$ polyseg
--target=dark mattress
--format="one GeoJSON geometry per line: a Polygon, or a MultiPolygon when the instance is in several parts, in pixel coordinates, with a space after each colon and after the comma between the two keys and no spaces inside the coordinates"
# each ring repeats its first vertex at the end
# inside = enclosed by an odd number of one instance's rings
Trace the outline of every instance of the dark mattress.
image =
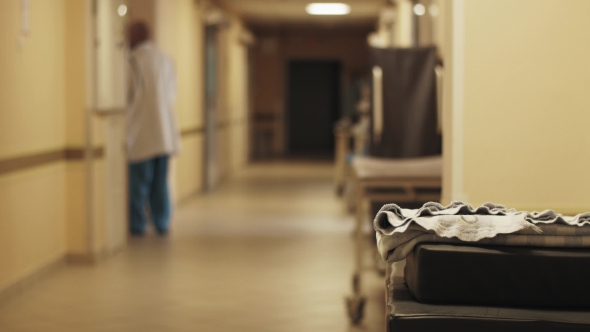
{"type": "Polygon", "coordinates": [[[538,309],[523,309],[482,306],[467,306],[424,304],[414,301],[401,277],[388,280],[388,296],[387,300],[388,308],[387,330],[391,332],[416,332],[420,331],[457,332],[469,331],[486,332],[573,332],[590,331],[590,311],[574,311],[538,309]]]}
{"type": "Polygon", "coordinates": [[[538,308],[585,309],[590,317],[590,250],[542,248],[474,246],[439,244],[418,244],[407,258],[404,276],[409,291],[418,302],[436,304],[454,304],[538,308]]]}

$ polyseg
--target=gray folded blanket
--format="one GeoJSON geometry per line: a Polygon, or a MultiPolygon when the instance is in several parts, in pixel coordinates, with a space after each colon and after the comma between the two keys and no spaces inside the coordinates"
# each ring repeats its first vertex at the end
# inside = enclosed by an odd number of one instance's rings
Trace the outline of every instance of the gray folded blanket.
{"type": "Polygon", "coordinates": [[[579,214],[573,217],[567,217],[550,210],[539,212],[531,212],[519,211],[491,203],[486,203],[477,208],[465,203],[457,201],[446,206],[433,202],[425,203],[421,209],[404,209],[395,204],[388,204],[382,207],[374,219],[374,227],[376,231],[378,249],[384,261],[391,262],[403,260],[412,250],[415,245],[422,242],[473,243],[491,245],[551,247],[590,247],[590,212],[579,214]]]}

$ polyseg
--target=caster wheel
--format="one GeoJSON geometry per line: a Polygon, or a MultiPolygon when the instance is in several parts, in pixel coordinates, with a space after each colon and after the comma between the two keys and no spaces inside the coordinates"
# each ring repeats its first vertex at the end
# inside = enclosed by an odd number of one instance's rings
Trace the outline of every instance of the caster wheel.
{"type": "Polygon", "coordinates": [[[354,273],[352,279],[352,288],[355,295],[356,297],[360,292],[360,285],[361,287],[360,279],[360,275],[357,271],[357,273],[354,273]]]}
{"type": "Polygon", "coordinates": [[[336,194],[338,197],[342,197],[344,194],[344,186],[342,185],[338,185],[336,189],[336,194]]]}
{"type": "Polygon", "coordinates": [[[346,303],[347,307],[348,315],[353,325],[359,325],[363,318],[364,310],[366,299],[361,296],[354,296],[346,298],[346,303]]]}

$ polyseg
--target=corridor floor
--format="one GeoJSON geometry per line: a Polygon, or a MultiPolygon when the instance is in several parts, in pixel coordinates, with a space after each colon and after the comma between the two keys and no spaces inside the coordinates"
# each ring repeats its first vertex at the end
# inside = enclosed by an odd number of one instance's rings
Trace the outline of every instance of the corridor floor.
{"type": "Polygon", "coordinates": [[[366,273],[364,288],[369,297],[364,324],[356,328],[349,325],[343,298],[350,292],[350,278],[353,265],[352,217],[345,212],[342,202],[334,196],[332,184],[332,167],[329,163],[273,162],[253,165],[212,193],[199,195],[180,204],[176,209],[172,232],[168,238],[160,238],[150,234],[143,238],[132,238],[124,251],[94,266],[67,266],[52,274],[18,296],[0,304],[0,331],[222,331],[384,331],[383,281],[374,273],[366,273]]]}

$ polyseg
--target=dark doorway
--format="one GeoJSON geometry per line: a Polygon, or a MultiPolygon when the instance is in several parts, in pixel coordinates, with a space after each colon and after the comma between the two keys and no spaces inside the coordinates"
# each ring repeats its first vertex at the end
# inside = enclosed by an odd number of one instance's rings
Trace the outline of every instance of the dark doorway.
{"type": "Polygon", "coordinates": [[[288,147],[290,156],[330,157],[333,155],[334,145],[333,125],[338,120],[340,103],[340,63],[336,61],[322,61],[296,60],[288,63],[288,147]]]}

